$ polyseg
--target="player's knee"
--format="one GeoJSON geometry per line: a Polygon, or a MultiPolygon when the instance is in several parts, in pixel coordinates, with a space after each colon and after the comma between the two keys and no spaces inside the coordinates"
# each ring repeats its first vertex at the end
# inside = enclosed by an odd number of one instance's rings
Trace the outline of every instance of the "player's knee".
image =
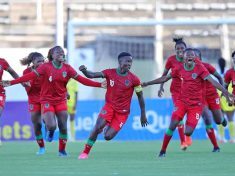
{"type": "Polygon", "coordinates": [[[105,134],[104,139],[107,141],[109,141],[114,137],[109,134],[105,134]]]}
{"type": "Polygon", "coordinates": [[[56,125],[50,125],[50,124],[46,126],[47,128],[47,130],[52,131],[56,130],[56,125]]]}

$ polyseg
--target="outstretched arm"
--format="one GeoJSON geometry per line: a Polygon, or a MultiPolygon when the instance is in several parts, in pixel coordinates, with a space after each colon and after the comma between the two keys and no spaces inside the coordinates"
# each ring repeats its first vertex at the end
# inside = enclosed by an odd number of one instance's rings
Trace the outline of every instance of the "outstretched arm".
{"type": "Polygon", "coordinates": [[[160,84],[166,82],[171,79],[171,75],[170,74],[166,76],[163,76],[154,80],[147,82],[143,82],[142,85],[144,87],[146,87],[150,85],[156,84],[160,84]]]}
{"type": "Polygon", "coordinates": [[[7,70],[11,75],[14,79],[18,78],[19,76],[10,66],[7,70]]]}
{"type": "Polygon", "coordinates": [[[94,72],[87,70],[87,68],[83,65],[82,64],[79,68],[80,71],[88,78],[104,78],[104,76],[102,72],[94,72]]]}
{"type": "MultiPolygon", "coordinates": [[[[158,92],[158,96],[161,97],[162,97],[164,90],[163,85],[164,87],[164,83],[161,83],[160,86],[160,88],[158,92]]],[[[169,70],[165,69],[162,75],[162,76],[166,76],[168,74],[169,70]]]]}
{"type": "Polygon", "coordinates": [[[143,96],[143,93],[140,86],[139,87],[139,92],[136,88],[136,92],[138,99],[139,104],[141,111],[141,118],[140,116],[141,126],[143,127],[147,126],[148,122],[146,116],[145,108],[145,104],[143,96]]]}
{"type": "Polygon", "coordinates": [[[215,77],[216,77],[221,85],[224,86],[224,82],[223,79],[217,71],[213,74],[215,77]]]}
{"type": "Polygon", "coordinates": [[[207,80],[210,82],[218,89],[224,94],[227,99],[228,102],[233,104],[234,102],[234,96],[227,91],[221,84],[216,81],[209,75],[206,79],[207,80]]]}
{"type": "Polygon", "coordinates": [[[16,84],[26,82],[30,80],[33,80],[37,78],[37,76],[40,76],[36,74],[38,73],[32,72],[27,74],[26,74],[23,76],[11,81],[2,81],[0,84],[4,86],[2,87],[6,87],[16,84]]]}
{"type": "Polygon", "coordinates": [[[100,82],[96,82],[86,78],[79,75],[77,75],[74,79],[83,84],[84,85],[94,87],[99,87],[106,88],[106,81],[101,83],[100,82]]]}

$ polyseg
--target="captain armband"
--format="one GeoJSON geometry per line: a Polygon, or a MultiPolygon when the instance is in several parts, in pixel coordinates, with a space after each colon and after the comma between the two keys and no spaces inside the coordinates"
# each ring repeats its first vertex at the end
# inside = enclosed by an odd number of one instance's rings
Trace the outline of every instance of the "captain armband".
{"type": "Polygon", "coordinates": [[[136,93],[141,92],[143,88],[142,87],[141,85],[134,87],[136,93]]]}

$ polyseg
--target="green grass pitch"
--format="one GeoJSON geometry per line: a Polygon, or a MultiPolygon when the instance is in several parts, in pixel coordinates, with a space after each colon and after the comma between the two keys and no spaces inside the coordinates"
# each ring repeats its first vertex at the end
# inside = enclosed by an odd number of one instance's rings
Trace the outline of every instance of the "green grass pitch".
{"type": "Polygon", "coordinates": [[[192,146],[185,152],[181,151],[179,147],[179,141],[172,141],[170,144],[165,158],[158,158],[157,155],[160,149],[161,141],[141,142],[126,142],[122,141],[106,142],[97,142],[91,152],[88,160],[77,160],[78,155],[82,149],[85,141],[77,142],[68,142],[67,149],[69,156],[65,158],[58,157],[57,149],[58,142],[46,143],[46,154],[42,156],[36,156],[37,146],[35,142],[5,142],[0,148],[0,176],[70,176],[74,175],[81,176],[149,176],[155,175],[160,176],[230,176],[235,175],[235,144],[220,144],[221,149],[221,153],[211,153],[212,147],[208,140],[198,141],[194,140],[192,146]]]}

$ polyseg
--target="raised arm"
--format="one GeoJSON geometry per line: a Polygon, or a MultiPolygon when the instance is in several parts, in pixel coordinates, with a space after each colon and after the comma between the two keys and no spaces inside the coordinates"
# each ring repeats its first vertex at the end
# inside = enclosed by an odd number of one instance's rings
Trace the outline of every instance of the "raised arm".
{"type": "Polygon", "coordinates": [[[79,68],[80,71],[88,78],[104,78],[104,76],[102,72],[94,72],[87,70],[87,68],[83,65],[82,64],[79,68]]]}
{"type": "Polygon", "coordinates": [[[171,79],[171,75],[169,74],[165,76],[163,76],[161,77],[151,81],[147,82],[143,82],[142,85],[144,87],[146,87],[150,85],[156,84],[160,84],[166,82],[171,79]]]}
{"type": "Polygon", "coordinates": [[[140,120],[142,128],[143,127],[147,126],[148,122],[146,116],[145,108],[145,104],[143,96],[143,94],[141,86],[139,86],[135,88],[136,94],[138,98],[139,105],[141,110],[141,115],[140,120]]]}

